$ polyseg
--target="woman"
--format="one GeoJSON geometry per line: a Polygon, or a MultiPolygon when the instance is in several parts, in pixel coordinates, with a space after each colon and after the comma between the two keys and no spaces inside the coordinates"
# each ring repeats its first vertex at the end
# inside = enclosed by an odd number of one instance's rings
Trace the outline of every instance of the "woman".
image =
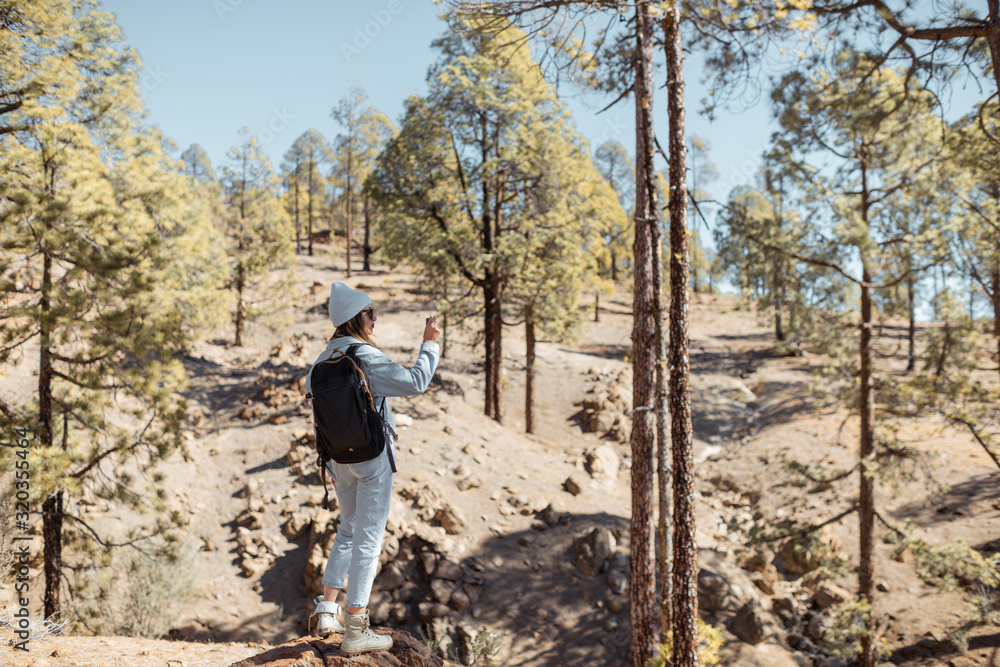
{"type": "MultiPolygon", "coordinates": [[[[324,594],[316,598],[316,609],[310,617],[318,615],[317,633],[345,632],[342,650],[349,655],[391,648],[393,639],[370,631],[367,609],[388,516],[395,465],[395,451],[390,437],[386,448],[378,458],[360,463],[342,464],[331,461],[328,466],[339,502],[340,524],[323,576],[324,594]],[[335,616],[342,610],[335,600],[346,583],[347,587],[345,625],[341,624],[335,616]]],[[[345,353],[348,346],[357,345],[356,358],[365,373],[375,404],[381,408],[385,397],[417,395],[426,390],[439,362],[440,350],[436,340],[440,334],[435,315],[427,319],[417,360],[410,369],[394,363],[375,346],[372,336],[377,320],[370,297],[341,283],[334,283],[331,288],[328,313],[336,329],[332,338],[315,363],[320,363],[339,350],[345,353]]],[[[395,432],[395,424],[391,409],[386,400],[384,416],[395,432]]],[[[311,392],[311,369],[307,382],[307,392],[311,392]]]]}

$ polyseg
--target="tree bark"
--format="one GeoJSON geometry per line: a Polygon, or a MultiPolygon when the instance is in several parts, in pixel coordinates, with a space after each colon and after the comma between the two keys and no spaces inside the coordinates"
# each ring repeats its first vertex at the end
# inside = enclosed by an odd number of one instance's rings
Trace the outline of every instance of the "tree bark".
{"type": "Polygon", "coordinates": [[[299,198],[299,165],[296,165],[295,178],[294,203],[295,209],[295,229],[296,255],[301,251],[300,238],[300,221],[299,198]]]}
{"type": "Polygon", "coordinates": [[[308,204],[308,255],[313,257],[313,207],[314,179],[313,173],[316,168],[312,159],[310,157],[309,168],[309,181],[308,204]]]}
{"type": "Polygon", "coordinates": [[[633,325],[632,337],[633,410],[630,440],[632,457],[631,476],[630,563],[631,664],[635,667],[643,667],[646,660],[654,655],[659,638],[659,609],[656,603],[656,584],[653,564],[655,557],[653,521],[653,468],[654,424],[652,406],[654,385],[655,347],[652,252],[649,221],[656,219],[656,190],[648,185],[654,182],[653,165],[654,140],[652,114],[653,79],[652,70],[653,26],[646,3],[639,3],[636,8],[636,49],[634,53],[636,126],[636,194],[634,252],[633,325]]]}
{"type": "Polygon", "coordinates": [[[485,415],[501,423],[503,419],[502,408],[502,302],[503,283],[495,276],[495,270],[491,269],[487,274],[487,283],[483,290],[485,309],[484,333],[485,337],[485,357],[484,361],[485,379],[485,415]]]}
{"type": "Polygon", "coordinates": [[[674,475],[673,480],[674,515],[673,585],[673,667],[696,667],[699,662],[697,575],[697,544],[695,538],[695,513],[693,455],[693,437],[690,402],[688,337],[689,255],[686,215],[687,205],[685,170],[686,155],[683,64],[679,3],[674,3],[664,15],[669,129],[670,235],[670,346],[669,350],[671,433],[674,475]]]}
{"type": "Polygon", "coordinates": [[[352,200],[352,194],[353,186],[352,177],[353,147],[349,142],[347,168],[347,186],[345,195],[345,245],[346,267],[346,276],[350,278],[352,274],[351,267],[351,257],[352,215],[353,211],[352,200]]]}
{"type": "Polygon", "coordinates": [[[525,433],[535,433],[534,412],[535,348],[535,326],[532,307],[529,306],[525,314],[526,359],[525,366],[525,433]]]}
{"type": "Polygon", "coordinates": [[[916,333],[915,308],[915,287],[913,278],[907,279],[908,313],[908,361],[906,369],[907,374],[915,369],[916,357],[915,341],[916,333]]]}
{"type": "Polygon", "coordinates": [[[371,270],[370,265],[371,247],[370,242],[371,224],[370,203],[369,197],[365,195],[364,202],[364,234],[363,257],[363,271],[368,272],[371,270]]]}
{"type": "Polygon", "coordinates": [[[991,56],[993,73],[998,92],[1000,92],[1000,0],[987,0],[988,8],[988,24],[986,36],[991,56]]]}
{"type": "Polygon", "coordinates": [[[780,256],[776,261],[772,263],[773,272],[772,281],[772,295],[774,299],[774,315],[775,337],[776,341],[781,342],[785,341],[785,335],[782,324],[783,289],[784,289],[781,277],[781,261],[780,256]]]}
{"type": "MultiPolygon", "coordinates": [[[[872,330],[871,275],[866,253],[862,250],[861,321],[859,350],[860,364],[860,394],[859,398],[860,428],[859,504],[859,555],[858,586],[859,596],[869,603],[870,610],[865,622],[866,630],[861,643],[861,653],[858,658],[859,667],[875,667],[875,615],[873,546],[875,509],[874,504],[874,489],[875,471],[865,468],[875,464],[873,423],[874,419],[874,404],[872,386],[871,342],[872,330]]],[[[870,204],[866,164],[862,156],[861,173],[862,219],[867,230],[870,225],[870,204]]]]}
{"type": "Polygon", "coordinates": [[[599,291],[595,291],[594,321],[595,323],[599,322],[600,302],[600,295],[599,291]]]}
{"type": "MultiPolygon", "coordinates": [[[[51,352],[51,327],[47,316],[51,309],[52,283],[52,260],[47,251],[43,250],[43,271],[40,300],[40,344],[38,390],[40,447],[48,449],[53,445],[52,400],[52,384],[53,374],[51,352]]],[[[56,617],[61,613],[61,600],[60,593],[62,562],[63,491],[59,489],[47,496],[42,505],[44,565],[45,583],[44,607],[46,619],[56,617]]]]}
{"type": "MultiPolygon", "coordinates": [[[[237,251],[235,285],[237,299],[235,317],[235,335],[234,344],[242,347],[242,338],[245,320],[244,291],[246,287],[246,279],[243,254],[245,250],[244,237],[246,214],[246,157],[243,159],[243,179],[241,183],[240,208],[240,232],[237,251]]],[[[311,249],[311,190],[310,193],[310,255],[312,254],[311,249]]]]}

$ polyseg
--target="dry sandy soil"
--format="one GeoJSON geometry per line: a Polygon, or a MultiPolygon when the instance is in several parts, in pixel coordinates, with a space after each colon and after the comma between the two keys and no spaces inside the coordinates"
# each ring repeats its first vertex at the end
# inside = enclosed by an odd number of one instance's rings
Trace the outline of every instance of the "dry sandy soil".
{"type": "MultiPolygon", "coordinates": [[[[491,629],[503,637],[500,665],[627,665],[628,611],[613,612],[605,576],[587,577],[574,564],[573,539],[600,525],[619,534],[619,550],[626,552],[629,508],[628,445],[612,443],[621,469],[591,476],[583,467],[584,453],[602,444],[600,437],[581,428],[580,403],[592,388],[601,389],[629,365],[631,298],[623,291],[602,300],[601,322],[584,321],[580,339],[573,343],[544,342],[538,345],[537,434],[523,435],[523,335],[517,329],[505,331],[505,421],[500,425],[483,417],[481,351],[469,332],[451,331],[438,382],[425,396],[393,400],[394,411],[413,419],[400,433],[397,490],[429,484],[465,521],[456,536],[420,521],[410,504],[397,497],[398,516],[443,553],[484,563],[482,598],[459,616],[462,622],[491,629]],[[531,527],[537,512],[550,504],[568,519],[543,532],[531,527]],[[480,486],[461,491],[455,481],[473,474],[480,486]],[[563,489],[569,476],[583,487],[578,496],[563,489]],[[511,511],[513,497],[529,512],[511,511]]],[[[232,347],[221,340],[197,345],[185,362],[192,379],[187,395],[193,417],[186,431],[190,460],[176,456],[161,466],[170,502],[189,522],[183,534],[195,552],[192,567],[194,597],[172,622],[171,641],[51,636],[34,640],[27,656],[0,645],[3,665],[164,665],[225,665],[258,652],[262,643],[276,644],[306,633],[303,623],[311,607],[302,580],[308,557],[306,539],[287,540],[281,533],[282,509],[315,505],[319,488],[313,475],[300,475],[285,459],[294,437],[310,427],[300,400],[243,420],[240,411],[261,404],[254,398],[265,382],[288,382],[306,371],[332,331],[324,307],[330,283],[341,280],[372,295],[377,311],[376,339],[389,356],[407,365],[414,357],[425,317],[432,312],[408,274],[378,270],[345,279],[341,260],[322,249],[313,257],[301,257],[296,270],[300,287],[289,299],[289,323],[280,331],[255,330],[244,347],[232,347]],[[259,507],[272,556],[267,567],[247,577],[238,567],[235,518],[250,506],[259,507]]],[[[791,474],[778,462],[781,454],[810,464],[852,465],[857,420],[844,421],[845,409],[812,398],[816,358],[776,356],[768,329],[729,296],[696,299],[692,308],[691,351],[699,499],[698,535],[702,564],[730,567],[746,541],[746,515],[763,525],[790,516],[819,520],[840,512],[856,496],[854,477],[822,492],[791,483],[791,474]]],[[[933,544],[963,536],[973,546],[1000,551],[1000,475],[985,453],[969,437],[928,420],[908,425],[904,437],[929,453],[937,491],[919,478],[879,495],[884,514],[933,544]]],[[[969,610],[969,592],[943,592],[917,577],[912,563],[892,560],[889,544],[878,541],[877,577],[884,589],[877,606],[888,622],[883,638],[893,665],[1000,665],[1000,629],[987,625],[971,632],[968,652],[959,652],[944,638],[969,610]]],[[[753,648],[726,631],[723,664],[757,665],[813,664],[776,638],[753,648]]],[[[7,368],[0,397],[19,401],[32,386],[31,368],[7,368]]],[[[856,521],[847,519],[828,530],[848,558],[855,552],[856,521]]],[[[855,586],[849,570],[837,579],[848,590],[855,586]]],[[[105,526],[133,519],[108,515],[105,526]]]]}

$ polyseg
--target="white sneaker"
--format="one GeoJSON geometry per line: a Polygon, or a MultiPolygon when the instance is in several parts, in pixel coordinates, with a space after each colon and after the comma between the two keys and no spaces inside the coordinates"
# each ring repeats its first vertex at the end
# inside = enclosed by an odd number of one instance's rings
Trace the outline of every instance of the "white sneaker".
{"type": "Polygon", "coordinates": [[[378,634],[369,629],[369,614],[345,614],[347,628],[340,649],[349,656],[371,651],[385,651],[392,647],[393,641],[390,636],[378,634]]]}
{"type": "Polygon", "coordinates": [[[311,629],[312,620],[313,616],[318,616],[316,631],[317,635],[324,636],[334,633],[345,633],[345,628],[337,617],[341,612],[341,608],[335,601],[324,601],[322,594],[314,599],[316,606],[314,611],[310,614],[309,619],[310,634],[312,634],[311,629]]]}

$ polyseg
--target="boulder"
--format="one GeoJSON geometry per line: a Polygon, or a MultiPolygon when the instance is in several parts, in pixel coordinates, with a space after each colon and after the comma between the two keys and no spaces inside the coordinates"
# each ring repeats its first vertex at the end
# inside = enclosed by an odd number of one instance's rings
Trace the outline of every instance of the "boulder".
{"type": "Polygon", "coordinates": [[[614,552],[617,542],[612,532],[603,526],[594,528],[590,533],[575,540],[574,544],[577,554],[575,561],[576,566],[590,576],[594,576],[603,571],[607,561],[614,552]]]}
{"type": "Polygon", "coordinates": [[[698,575],[698,588],[699,610],[711,613],[735,609],[741,602],[728,579],[715,571],[700,567],[698,575]]]}
{"type": "Polygon", "coordinates": [[[754,645],[759,644],[774,633],[774,625],[773,621],[762,605],[756,599],[752,599],[739,609],[730,621],[730,629],[740,640],[754,645]]]}
{"type": "Polygon", "coordinates": [[[593,477],[608,477],[613,478],[617,476],[619,465],[619,459],[611,445],[604,444],[584,453],[584,469],[593,477]]]}

